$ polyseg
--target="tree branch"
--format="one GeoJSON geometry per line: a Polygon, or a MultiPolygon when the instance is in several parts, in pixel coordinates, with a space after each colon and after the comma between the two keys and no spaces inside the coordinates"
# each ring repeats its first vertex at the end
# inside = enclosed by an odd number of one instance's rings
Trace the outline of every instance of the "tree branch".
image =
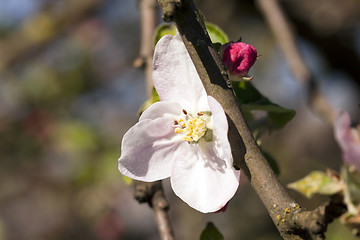
{"type": "Polygon", "coordinates": [[[311,239],[306,229],[302,231],[295,233],[289,229],[289,225],[277,220],[277,216],[282,215],[288,208],[292,212],[297,213],[301,212],[301,208],[290,197],[281,185],[263,155],[254,138],[245,120],[237,102],[225,70],[218,55],[211,42],[209,36],[197,10],[191,0],[176,1],[172,0],[157,0],[163,9],[164,21],[174,20],[185,45],[193,61],[199,75],[208,94],[214,97],[223,107],[228,117],[229,123],[229,140],[233,151],[233,155],[236,167],[240,167],[247,177],[268,211],[273,221],[284,239],[311,239]]]}

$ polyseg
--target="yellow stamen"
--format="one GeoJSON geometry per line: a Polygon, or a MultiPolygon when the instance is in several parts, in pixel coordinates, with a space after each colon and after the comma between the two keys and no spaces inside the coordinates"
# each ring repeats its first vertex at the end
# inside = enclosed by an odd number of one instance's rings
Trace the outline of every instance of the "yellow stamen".
{"type": "Polygon", "coordinates": [[[197,142],[204,136],[208,129],[207,127],[207,123],[211,120],[210,115],[211,114],[205,113],[198,113],[194,116],[188,113],[187,111],[183,110],[183,112],[185,115],[185,119],[181,118],[177,121],[173,121],[177,127],[175,129],[175,133],[183,135],[182,140],[187,141],[190,143],[195,142],[197,142]]]}
{"type": "Polygon", "coordinates": [[[183,137],[182,140],[190,142],[194,141],[193,140],[193,139],[189,137],[183,137]]]}
{"type": "Polygon", "coordinates": [[[176,132],[178,134],[183,132],[183,129],[179,128],[176,128],[175,130],[175,134],[176,132]]]}

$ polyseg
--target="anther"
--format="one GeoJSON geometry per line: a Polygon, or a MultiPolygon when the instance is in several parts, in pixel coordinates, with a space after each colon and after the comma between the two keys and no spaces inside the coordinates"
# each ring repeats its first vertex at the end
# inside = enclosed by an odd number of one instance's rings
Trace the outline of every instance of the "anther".
{"type": "Polygon", "coordinates": [[[186,110],[184,109],[182,110],[185,115],[187,115],[188,114],[186,110]]]}
{"type": "Polygon", "coordinates": [[[203,113],[200,112],[196,114],[199,116],[203,116],[203,113]]]}
{"type": "Polygon", "coordinates": [[[183,132],[183,129],[179,128],[176,128],[175,131],[175,133],[179,134],[179,133],[183,132]]]}

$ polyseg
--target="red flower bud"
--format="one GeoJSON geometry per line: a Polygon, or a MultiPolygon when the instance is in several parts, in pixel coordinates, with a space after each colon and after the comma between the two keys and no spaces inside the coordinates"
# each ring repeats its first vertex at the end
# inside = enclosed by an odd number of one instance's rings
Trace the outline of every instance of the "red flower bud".
{"type": "Polygon", "coordinates": [[[257,52],[255,48],[251,45],[243,42],[231,42],[222,46],[220,50],[222,61],[230,76],[242,77],[246,77],[250,69],[255,62],[257,58],[257,52]]]}

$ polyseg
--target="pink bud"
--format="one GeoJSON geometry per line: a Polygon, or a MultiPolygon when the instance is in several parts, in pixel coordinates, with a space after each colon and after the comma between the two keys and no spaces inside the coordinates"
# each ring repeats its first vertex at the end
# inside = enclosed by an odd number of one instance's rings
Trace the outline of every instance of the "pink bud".
{"type": "Polygon", "coordinates": [[[221,47],[220,52],[223,63],[225,67],[228,71],[230,75],[234,75],[238,77],[246,77],[250,69],[255,62],[257,58],[257,52],[255,48],[251,45],[243,42],[231,42],[226,44],[221,47]]]}

